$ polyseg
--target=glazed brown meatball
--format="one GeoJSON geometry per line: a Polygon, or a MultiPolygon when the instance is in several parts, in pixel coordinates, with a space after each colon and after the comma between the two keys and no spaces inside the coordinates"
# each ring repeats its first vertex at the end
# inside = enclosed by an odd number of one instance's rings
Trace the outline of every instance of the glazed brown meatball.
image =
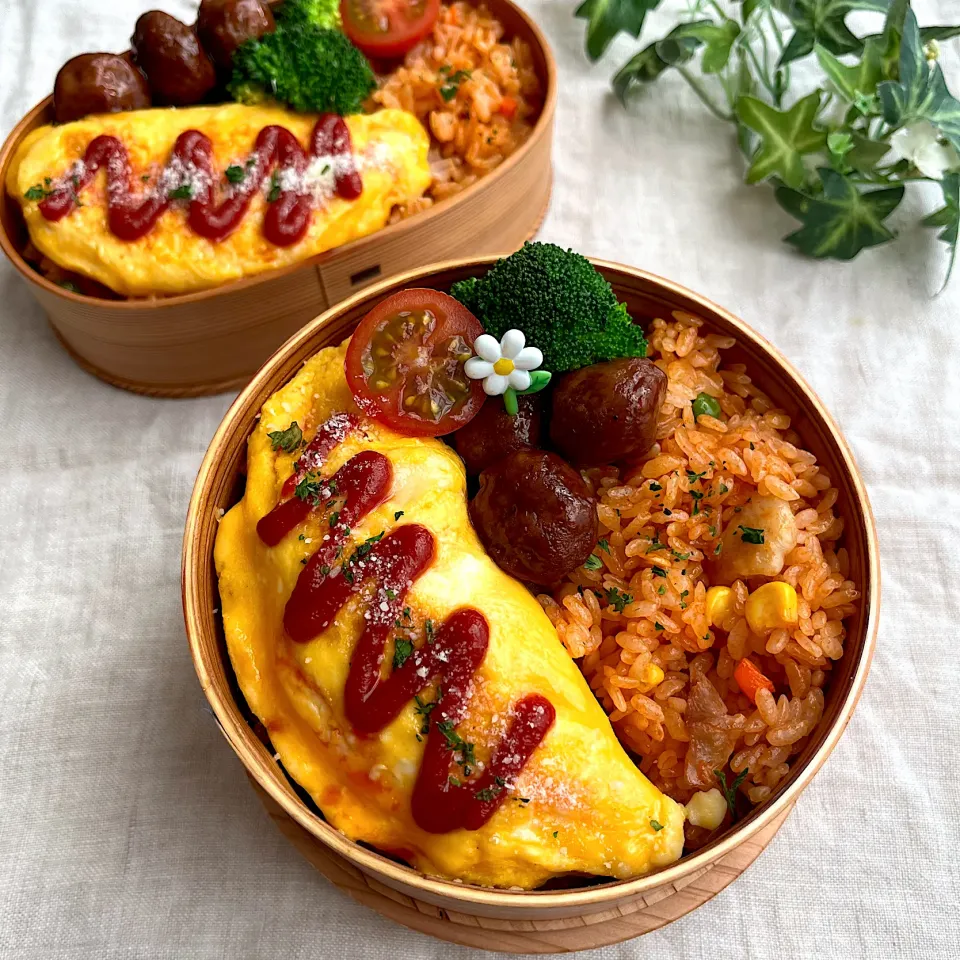
{"type": "Polygon", "coordinates": [[[258,38],[275,30],[275,21],[269,7],[259,0],[201,0],[196,27],[199,38],[204,48],[219,69],[225,72],[231,68],[233,53],[245,40],[258,38]]]}
{"type": "Polygon", "coordinates": [[[503,570],[519,579],[548,586],[585,562],[596,544],[597,525],[595,501],[579,473],[556,454],[535,450],[522,450],[506,455],[480,474],[480,490],[470,504],[470,516],[477,533],[491,557],[503,570]]]}
{"type": "Polygon", "coordinates": [[[657,421],[667,386],[667,376],[649,360],[641,358],[627,358],[591,365],[562,376],[553,391],[550,439],[556,448],[575,463],[586,465],[609,463],[644,454],[655,438],[657,421]]]}
{"type": "Polygon", "coordinates": [[[105,53],[89,53],[74,57],[63,65],[57,75],[54,88],[54,102],[55,118],[58,123],[65,123],[93,114],[117,112],[151,107],[149,88],[145,78],[135,66],[122,56],[105,53]]]}
{"type": "Polygon", "coordinates": [[[463,460],[468,474],[475,475],[508,454],[519,450],[539,447],[541,431],[541,404],[539,395],[518,397],[518,413],[514,416],[509,415],[499,398],[493,398],[485,402],[476,416],[452,435],[455,448],[463,460]]]}
{"type": "Polygon", "coordinates": [[[131,43],[134,59],[146,75],[155,101],[166,105],[183,106],[199,103],[214,86],[216,81],[215,70],[192,28],[166,13],[154,10],[143,14],[137,21],[131,43]]]}

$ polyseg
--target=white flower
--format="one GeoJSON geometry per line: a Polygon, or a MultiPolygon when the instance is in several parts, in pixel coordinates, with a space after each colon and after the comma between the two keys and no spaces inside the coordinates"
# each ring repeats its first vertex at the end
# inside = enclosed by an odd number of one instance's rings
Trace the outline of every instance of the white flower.
{"type": "Polygon", "coordinates": [[[957,165],[960,159],[953,147],[939,142],[939,133],[929,121],[917,121],[894,133],[890,141],[891,149],[897,158],[909,161],[925,176],[940,181],[947,170],[957,165]]]}
{"type": "Polygon", "coordinates": [[[481,334],[474,343],[475,356],[465,362],[465,371],[468,377],[475,380],[482,379],[485,393],[490,396],[501,396],[510,388],[518,392],[528,389],[531,384],[530,372],[543,364],[543,354],[535,347],[525,347],[525,335],[517,329],[507,330],[499,343],[490,334],[481,334]]]}

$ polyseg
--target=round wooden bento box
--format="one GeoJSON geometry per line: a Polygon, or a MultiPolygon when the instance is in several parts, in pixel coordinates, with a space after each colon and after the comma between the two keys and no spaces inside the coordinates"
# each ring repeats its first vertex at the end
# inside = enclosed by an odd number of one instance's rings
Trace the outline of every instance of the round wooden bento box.
{"type": "Polygon", "coordinates": [[[845,518],[844,543],[849,553],[850,576],[863,590],[842,659],[835,666],[822,720],[777,793],[715,841],[668,868],[641,879],[529,892],[489,889],[432,878],[348,839],[328,824],[303,791],[287,778],[261,728],[259,735],[235,682],[223,638],[213,554],[218,518],[238,500],[242,490],[247,441],[263,403],[298,371],[302,363],[322,347],[341,343],[377,301],[407,286],[425,286],[446,290],[459,279],[485,273],[492,259],[451,261],[391,278],[355,295],[303,327],[267,361],[230,408],[213,439],[201,466],[189,507],[183,547],[183,600],[187,634],[198,678],[226,738],[240,758],[270,815],[305,857],[349,895],[401,923],[453,942],[521,953],[539,953],[582,949],[618,942],[664,925],[705,902],[735,879],[756,858],[783,823],[798,798],[836,746],[863,690],[875,646],[880,594],[878,546],[873,517],[861,477],[842,432],[812,390],[778,350],[739,319],[694,292],[636,269],[594,260],[635,319],[642,321],[680,309],[702,316],[714,332],[735,337],[738,345],[725,353],[727,363],[744,363],[756,383],[791,416],[792,424],[839,489],[838,513],[845,518]]]}
{"type": "Polygon", "coordinates": [[[52,96],[39,103],[14,128],[0,150],[0,247],[27,281],[61,343],[83,368],[115,386],[156,396],[184,397],[211,394],[242,386],[272,352],[306,321],[379,279],[449,257],[511,252],[536,233],[548,207],[552,181],[551,150],[557,87],[555,60],[537,24],[509,0],[484,0],[488,8],[503,24],[508,38],[519,37],[529,43],[545,99],[530,139],[498,168],[461,193],[420,214],[291,267],[194,294],[153,299],[107,300],[73,293],[42,277],[21,255],[28,238],[19,205],[3,188],[9,163],[22,139],[37,127],[52,121],[52,96]]]}

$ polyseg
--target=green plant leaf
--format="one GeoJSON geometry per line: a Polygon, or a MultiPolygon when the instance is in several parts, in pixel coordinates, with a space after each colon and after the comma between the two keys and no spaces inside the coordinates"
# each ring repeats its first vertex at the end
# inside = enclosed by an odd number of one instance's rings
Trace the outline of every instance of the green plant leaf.
{"type": "Polygon", "coordinates": [[[743,0],[741,16],[745,25],[756,10],[767,6],[767,0],[743,0]]]}
{"type": "MultiPolygon", "coordinates": [[[[891,25],[891,33],[876,34],[865,37],[864,42],[872,40],[878,41],[883,52],[883,59],[885,70],[885,76],[889,79],[897,79],[897,66],[899,57],[900,39],[902,35],[903,21],[906,9],[905,4],[897,26],[891,25]]],[[[960,36],[960,26],[939,25],[920,28],[920,40],[924,45],[932,41],[945,41],[960,36]]]]}
{"type": "Polygon", "coordinates": [[[810,54],[818,44],[835,54],[859,52],[863,42],[851,32],[845,22],[846,15],[855,9],[886,13],[891,0],[774,0],[774,6],[788,17],[795,31],[779,59],[780,66],[810,54]]]}
{"type": "Polygon", "coordinates": [[[575,12],[575,16],[588,21],[585,43],[587,55],[593,61],[599,59],[617,34],[623,31],[637,39],[641,31],[646,14],[658,6],[661,0],[584,0],[575,12]]]}
{"type": "Polygon", "coordinates": [[[705,46],[702,62],[702,69],[705,74],[715,74],[724,68],[728,62],[733,45],[740,34],[740,27],[734,20],[726,19],[722,24],[718,25],[710,21],[694,23],[681,28],[683,38],[693,37],[701,41],[705,46]]]}
{"type": "Polygon", "coordinates": [[[886,122],[895,127],[921,120],[930,121],[955,148],[960,149],[960,103],[949,93],[939,64],[927,62],[915,15],[908,8],[904,22],[899,61],[899,82],[887,81],[879,85],[878,92],[886,122]]]}
{"type": "Polygon", "coordinates": [[[947,286],[955,264],[960,226],[960,173],[947,173],[941,182],[945,202],[945,206],[923,220],[922,225],[943,229],[937,238],[949,246],[949,262],[948,269],[940,293],[947,286]]]}
{"type": "Polygon", "coordinates": [[[844,158],[847,164],[854,169],[863,172],[871,172],[876,168],[880,161],[891,149],[888,143],[873,140],[858,133],[852,133],[852,149],[845,154],[844,158]]]}
{"type": "Polygon", "coordinates": [[[960,25],[953,26],[945,25],[931,26],[920,28],[920,38],[922,43],[925,44],[932,40],[939,41],[943,41],[951,39],[960,35],[960,25]]]}
{"type": "Polygon", "coordinates": [[[551,381],[552,377],[551,372],[544,370],[535,370],[530,373],[531,382],[529,387],[524,390],[516,391],[518,396],[522,396],[531,395],[541,391],[547,387],[551,381]]]}
{"type": "Polygon", "coordinates": [[[838,131],[833,131],[828,134],[827,139],[827,146],[831,154],[841,161],[853,147],[853,139],[850,133],[838,131]]]}
{"type": "Polygon", "coordinates": [[[696,51],[702,44],[701,40],[689,33],[689,29],[712,21],[699,21],[692,24],[681,24],[676,27],[662,39],[651,44],[639,52],[618,71],[613,80],[613,89],[620,101],[625,102],[627,93],[634,83],[648,83],[654,81],[665,71],[671,67],[682,65],[692,59],[696,51]]]}
{"type": "Polygon", "coordinates": [[[801,228],[785,237],[785,241],[811,257],[851,260],[863,249],[894,239],[894,235],[883,223],[901,201],[904,194],[904,185],[862,192],[847,178],[830,169],[819,169],[819,174],[823,188],[822,193],[812,196],[782,185],[776,187],[775,196],[782,208],[804,224],[801,228]]]}
{"type": "Polygon", "coordinates": [[[815,126],[816,117],[820,107],[821,91],[816,91],[794,104],[788,111],[781,111],[752,96],[740,96],[736,103],[736,115],[740,122],[759,134],[761,141],[746,176],[746,183],[755,183],[776,175],[788,186],[797,188],[802,185],[805,174],[802,155],[822,150],[826,144],[826,131],[815,126]]]}
{"type": "Polygon", "coordinates": [[[850,104],[862,102],[860,98],[869,97],[875,94],[878,85],[884,78],[881,51],[878,41],[865,41],[861,59],[854,65],[845,65],[832,53],[820,44],[815,47],[815,52],[820,65],[842,98],[850,104]]]}

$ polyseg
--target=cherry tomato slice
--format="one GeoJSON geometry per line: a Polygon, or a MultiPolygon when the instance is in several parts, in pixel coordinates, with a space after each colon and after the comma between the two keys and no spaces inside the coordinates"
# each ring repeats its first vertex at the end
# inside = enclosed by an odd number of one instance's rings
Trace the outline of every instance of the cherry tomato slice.
{"type": "Polygon", "coordinates": [[[340,12],[344,30],[348,37],[363,53],[372,58],[391,59],[401,57],[430,33],[439,16],[440,0],[340,0],[340,12]]]}
{"type": "Polygon", "coordinates": [[[463,364],[473,354],[472,345],[483,330],[481,324],[463,305],[445,293],[426,288],[413,288],[399,292],[379,303],[361,320],[354,333],[346,355],[345,368],[347,380],[360,410],[406,435],[437,436],[453,432],[473,418],[485,400],[482,381],[467,378],[463,364]]]}

